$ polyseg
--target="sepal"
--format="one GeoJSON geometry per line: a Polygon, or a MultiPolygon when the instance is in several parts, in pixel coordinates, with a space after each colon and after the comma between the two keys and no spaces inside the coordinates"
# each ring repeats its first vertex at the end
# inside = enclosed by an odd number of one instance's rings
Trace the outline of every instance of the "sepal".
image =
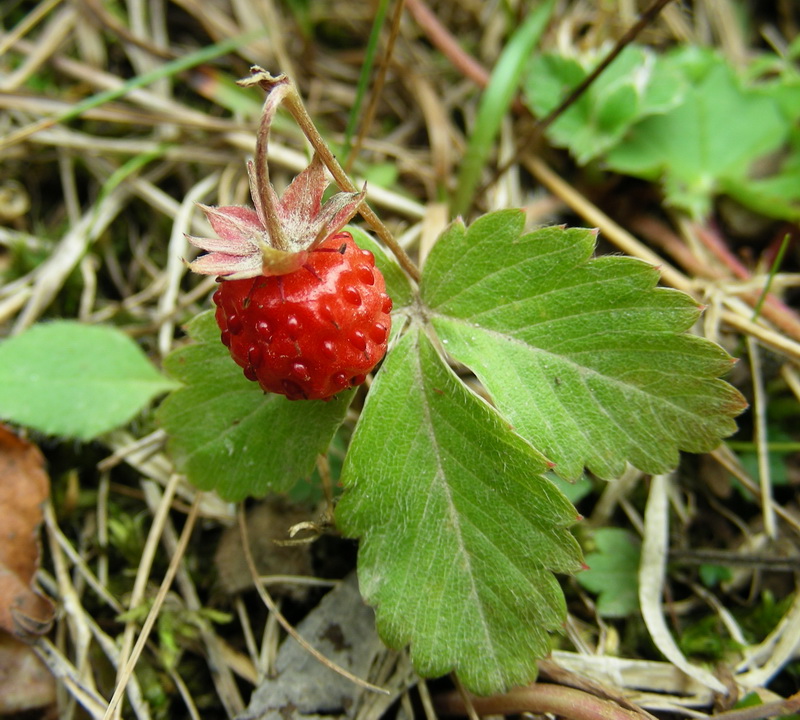
{"type": "Polygon", "coordinates": [[[208,253],[188,264],[191,270],[201,274],[216,275],[224,279],[241,279],[265,275],[280,275],[294,272],[306,263],[309,252],[331,235],[340,231],[357,212],[366,195],[366,186],[359,192],[341,192],[334,194],[323,206],[322,199],[329,182],[322,160],[316,153],[308,166],[294,178],[279,199],[270,181],[268,158],[268,144],[271,125],[278,108],[289,90],[288,84],[279,80],[269,87],[258,131],[255,157],[247,166],[254,209],[240,206],[215,207],[200,205],[218,238],[202,238],[186,235],[189,242],[208,253]]]}

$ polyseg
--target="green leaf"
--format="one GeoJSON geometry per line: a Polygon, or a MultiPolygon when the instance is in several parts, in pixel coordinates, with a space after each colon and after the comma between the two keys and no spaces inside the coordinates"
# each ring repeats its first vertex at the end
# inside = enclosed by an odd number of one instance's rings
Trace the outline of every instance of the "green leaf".
{"type": "Polygon", "coordinates": [[[165,399],[158,411],[158,419],[169,435],[169,446],[176,464],[197,487],[215,491],[226,500],[237,501],[249,495],[261,496],[269,492],[287,491],[298,480],[312,471],[318,454],[325,452],[353,397],[353,390],[341,394],[329,401],[290,401],[279,395],[263,393],[257,384],[247,380],[220,341],[212,310],[195,318],[188,327],[189,334],[196,341],[171,353],[164,362],[168,372],[186,385],[165,399]]]}
{"type": "MultiPolygon", "coordinates": [[[[547,130],[548,137],[556,146],[569,148],[579,163],[584,164],[600,156],[622,140],[626,131],[636,122],[656,113],[664,113],[679,103],[687,85],[681,74],[664,64],[657,62],[655,54],[648,49],[629,45],[597,79],[547,130]]],[[[529,63],[524,88],[526,100],[538,116],[543,117],[558,106],[589,74],[599,60],[595,57],[583,59],[569,58],[553,54],[544,54],[533,57],[529,63]]]]}
{"type": "Polygon", "coordinates": [[[733,419],[746,405],[739,392],[717,377],[730,369],[733,360],[716,344],[685,332],[697,319],[700,309],[689,296],[674,290],[655,287],[659,270],[636,259],[612,256],[591,259],[596,235],[590,230],[553,227],[522,235],[524,214],[512,209],[485,215],[467,229],[458,221],[438,239],[426,263],[419,289],[445,351],[474,371],[502,413],[513,423],[515,430],[556,463],[555,472],[569,480],[579,477],[585,465],[603,479],[620,476],[627,461],[647,472],[660,473],[677,466],[679,449],[695,452],[709,451],[737,428],[733,419]]]}
{"type": "Polygon", "coordinates": [[[622,618],[638,610],[638,574],[640,558],[640,540],[627,531],[615,528],[604,528],[596,531],[593,536],[597,550],[586,555],[586,563],[590,568],[578,574],[576,578],[580,585],[599,596],[597,603],[597,611],[600,616],[622,618]]]}
{"type": "Polygon", "coordinates": [[[46,433],[84,440],[89,440],[128,422],[156,396],[174,388],[175,384],[161,375],[153,366],[136,343],[114,327],[84,325],[74,321],[55,321],[35,325],[25,332],[0,343],[0,417],[46,433]]]}
{"type": "Polygon", "coordinates": [[[800,138],[796,138],[794,143],[783,160],[777,173],[761,178],[729,178],[721,180],[721,190],[746,207],[765,216],[797,222],[800,221],[800,138]]]}
{"type": "Polygon", "coordinates": [[[576,504],[593,491],[593,484],[591,480],[584,475],[576,481],[569,481],[562,478],[552,472],[548,472],[545,476],[558,488],[571,503],[576,504]]]}
{"type": "Polygon", "coordinates": [[[464,214],[471,204],[482,173],[494,146],[503,118],[511,105],[520,83],[527,59],[544,31],[553,11],[554,0],[543,0],[528,16],[516,30],[506,45],[491,74],[488,85],[481,98],[474,127],[470,136],[459,173],[457,185],[452,204],[452,215],[464,214]]]}
{"type": "Polygon", "coordinates": [[[723,189],[747,178],[753,161],[779,147],[786,140],[790,126],[785,120],[778,99],[759,88],[743,88],[734,71],[722,58],[705,54],[680,52],[662,61],[682,70],[692,84],[680,104],[669,112],[647,118],[634,127],[624,142],[613,148],[606,158],[608,166],[616,171],[649,179],[661,178],[668,203],[702,219],[710,212],[712,197],[723,189]]]}
{"type": "Polygon", "coordinates": [[[371,388],[343,468],[345,492],[337,508],[337,524],[346,535],[360,537],[359,580],[362,593],[376,608],[377,627],[385,642],[396,649],[410,644],[413,664],[421,675],[438,676],[455,669],[468,688],[483,695],[532,680],[536,674],[536,659],[549,652],[548,631],[560,629],[565,618],[565,601],[553,572],[573,573],[581,567],[580,550],[567,527],[576,521],[576,511],[551,482],[540,475],[548,468],[542,456],[511,430],[495,411],[471,392],[442,361],[428,337],[413,327],[390,353],[371,388]]]}

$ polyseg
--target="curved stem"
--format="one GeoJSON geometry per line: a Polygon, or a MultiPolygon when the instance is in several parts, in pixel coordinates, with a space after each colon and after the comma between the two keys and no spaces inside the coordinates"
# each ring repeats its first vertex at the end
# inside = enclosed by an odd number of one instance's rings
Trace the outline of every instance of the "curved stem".
{"type": "MultiPolygon", "coordinates": [[[[541,714],[547,713],[559,716],[568,720],[642,720],[642,715],[611,702],[579,690],[563,686],[544,683],[536,683],[527,687],[515,688],[503,695],[490,697],[469,697],[478,714],[504,714],[530,712],[541,714]]],[[[458,692],[451,692],[438,698],[435,703],[437,711],[443,714],[465,714],[466,709],[464,700],[458,692]]]]}
{"type": "MultiPolygon", "coordinates": [[[[237,83],[244,87],[258,85],[268,93],[257,142],[256,152],[259,157],[266,154],[269,124],[279,104],[284,101],[288,109],[322,161],[331,173],[341,190],[353,193],[359,192],[328,147],[305,108],[299,93],[293,82],[285,75],[274,77],[258,66],[252,66],[251,77],[237,83]]],[[[420,277],[420,271],[403,249],[395,240],[390,231],[366,203],[362,203],[358,211],[394,255],[403,269],[417,282],[420,277]]],[[[268,211],[273,207],[272,198],[269,192],[269,181],[268,168],[256,166],[257,184],[266,215],[274,214],[268,211]]],[[[267,228],[272,235],[273,229],[270,224],[267,228]]]]}
{"type": "Polygon", "coordinates": [[[267,96],[262,113],[257,135],[254,164],[255,180],[255,186],[254,190],[258,197],[253,199],[261,220],[268,232],[272,246],[278,250],[289,251],[289,245],[281,226],[278,217],[274,193],[271,188],[268,163],[268,144],[271,125],[278,108],[286,96],[291,92],[292,88],[290,81],[285,76],[277,79],[267,96]]]}
{"type": "MultiPolygon", "coordinates": [[[[287,95],[285,101],[288,109],[322,160],[333,176],[338,186],[346,192],[358,192],[357,188],[352,182],[321,136],[308,113],[296,88],[293,83],[289,81],[291,89],[287,95]]],[[[417,282],[420,277],[419,269],[396,241],[389,230],[369,206],[364,201],[359,208],[359,212],[397,259],[402,268],[417,282]]]]}

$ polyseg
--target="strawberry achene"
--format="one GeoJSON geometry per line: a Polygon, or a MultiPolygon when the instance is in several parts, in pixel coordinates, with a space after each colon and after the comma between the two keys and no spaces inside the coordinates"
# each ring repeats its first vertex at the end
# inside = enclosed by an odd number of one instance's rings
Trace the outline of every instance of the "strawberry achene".
{"type": "Polygon", "coordinates": [[[214,295],[217,322],[222,332],[221,339],[248,379],[258,382],[264,391],[285,395],[289,399],[328,399],[343,390],[361,384],[385,354],[391,323],[390,314],[392,301],[385,291],[385,283],[370,251],[359,248],[347,231],[330,236],[308,253],[307,263],[289,274],[229,280],[223,279],[214,295]]]}

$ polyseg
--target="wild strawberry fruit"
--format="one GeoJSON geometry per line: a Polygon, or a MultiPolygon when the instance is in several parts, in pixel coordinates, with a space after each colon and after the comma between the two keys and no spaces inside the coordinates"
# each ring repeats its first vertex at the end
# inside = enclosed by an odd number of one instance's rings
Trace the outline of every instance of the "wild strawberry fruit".
{"type": "Polygon", "coordinates": [[[322,162],[316,154],[307,168],[294,179],[279,200],[269,180],[267,148],[270,125],[283,97],[294,91],[286,79],[269,77],[269,90],[257,137],[255,162],[247,163],[254,209],[239,206],[209,207],[200,204],[218,238],[186,237],[195,245],[208,252],[188,265],[194,272],[218,276],[221,284],[214,297],[222,340],[249,380],[258,381],[264,391],[283,394],[290,399],[328,399],[340,391],[360,384],[385,354],[390,327],[391,300],[385,292],[385,283],[371,252],[358,248],[349,233],[340,232],[356,212],[366,193],[336,193],[322,206],[322,196],[328,184],[322,162]]]}
{"type": "Polygon", "coordinates": [[[223,281],[214,295],[217,322],[222,331],[222,340],[248,379],[258,381],[263,391],[282,394],[291,399],[327,399],[343,390],[360,384],[385,354],[391,322],[389,314],[393,302],[385,292],[385,283],[370,251],[358,248],[349,233],[341,232],[328,238],[309,253],[307,263],[297,271],[283,275],[223,281]]]}

